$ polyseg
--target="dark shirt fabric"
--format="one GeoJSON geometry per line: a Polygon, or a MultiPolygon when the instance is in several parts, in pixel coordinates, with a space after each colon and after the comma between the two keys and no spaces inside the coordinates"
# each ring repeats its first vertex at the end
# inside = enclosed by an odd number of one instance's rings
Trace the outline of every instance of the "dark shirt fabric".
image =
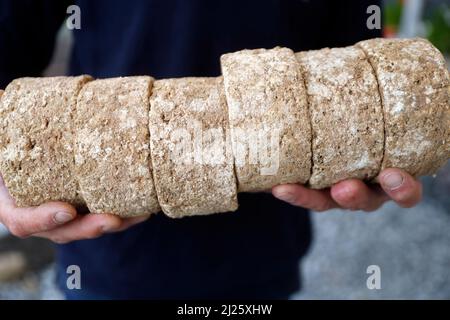
{"type": "MultiPolygon", "coordinates": [[[[380,30],[370,30],[366,28],[367,7],[379,1],[236,0],[130,0],[122,1],[0,0],[0,88],[4,88],[11,79],[23,76],[40,76],[51,58],[56,32],[66,16],[66,8],[71,4],[77,4],[81,10],[81,30],[73,30],[74,42],[70,64],[70,75],[89,74],[98,78],[145,74],[160,78],[191,76],[216,76],[220,74],[219,58],[221,54],[247,48],[270,48],[276,46],[286,46],[296,51],[348,45],[363,39],[380,36],[380,30]]],[[[275,199],[269,194],[239,194],[240,207],[237,212],[172,220],[159,213],[146,222],[120,233],[109,234],[97,239],[80,241],[58,246],[59,283],[69,298],[99,297],[104,298],[284,298],[299,289],[300,280],[298,264],[310,245],[311,230],[308,212],[275,199]],[[66,286],[66,267],[77,264],[81,269],[82,290],[68,290],[66,286]]]]}

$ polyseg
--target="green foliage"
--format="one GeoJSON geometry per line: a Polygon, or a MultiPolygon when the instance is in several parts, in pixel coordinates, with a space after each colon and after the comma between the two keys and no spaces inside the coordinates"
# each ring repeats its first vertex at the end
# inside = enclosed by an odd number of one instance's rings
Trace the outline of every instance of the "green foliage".
{"type": "Polygon", "coordinates": [[[400,23],[402,11],[402,4],[400,0],[394,0],[390,1],[386,1],[384,8],[384,25],[391,26],[398,26],[400,23]]]}
{"type": "Polygon", "coordinates": [[[427,28],[427,38],[442,52],[449,54],[450,52],[450,5],[442,4],[442,5],[435,7],[430,17],[426,22],[427,28]]]}

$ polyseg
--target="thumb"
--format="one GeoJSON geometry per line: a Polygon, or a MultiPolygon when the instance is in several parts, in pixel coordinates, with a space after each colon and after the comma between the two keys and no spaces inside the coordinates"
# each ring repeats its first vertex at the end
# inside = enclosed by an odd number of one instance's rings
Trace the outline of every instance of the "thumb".
{"type": "Polygon", "coordinates": [[[378,179],[382,188],[389,197],[396,202],[401,206],[406,208],[411,207],[415,205],[421,200],[422,192],[422,186],[420,182],[406,172],[402,170],[395,168],[390,168],[382,171],[379,176],[378,179]]]}
{"type": "Polygon", "coordinates": [[[12,234],[19,237],[27,237],[35,233],[48,231],[56,228],[74,219],[77,215],[76,210],[73,206],[67,203],[58,201],[51,202],[48,202],[35,207],[19,208],[13,208],[8,212],[1,212],[2,219],[12,234]]]}

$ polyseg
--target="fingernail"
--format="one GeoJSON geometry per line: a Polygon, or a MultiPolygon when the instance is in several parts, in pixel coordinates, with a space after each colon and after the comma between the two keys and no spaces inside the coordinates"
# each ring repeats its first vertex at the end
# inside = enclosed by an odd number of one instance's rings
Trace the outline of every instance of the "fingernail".
{"type": "Polygon", "coordinates": [[[384,176],[383,177],[383,183],[388,189],[393,190],[394,190],[400,187],[403,183],[404,179],[402,175],[398,173],[390,173],[384,176]]]}
{"type": "Polygon", "coordinates": [[[68,222],[72,220],[74,216],[66,212],[57,212],[54,216],[54,220],[59,224],[63,224],[68,222]]]}

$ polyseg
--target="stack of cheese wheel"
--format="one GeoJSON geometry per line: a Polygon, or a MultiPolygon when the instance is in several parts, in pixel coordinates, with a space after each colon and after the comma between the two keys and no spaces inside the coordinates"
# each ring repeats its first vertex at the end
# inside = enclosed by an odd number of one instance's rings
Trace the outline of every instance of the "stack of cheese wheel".
{"type": "Polygon", "coordinates": [[[296,53],[286,48],[245,50],[221,56],[222,76],[213,78],[186,78],[155,80],[148,76],[127,77],[93,80],[90,76],[16,79],[0,95],[0,169],[4,182],[18,206],[38,205],[48,200],[61,200],[77,205],[87,205],[92,212],[117,214],[124,217],[154,213],[161,210],[170,217],[201,215],[237,210],[237,192],[260,192],[282,183],[301,183],[317,189],[326,188],[344,179],[353,178],[374,182],[380,170],[390,167],[401,168],[416,176],[434,174],[450,158],[450,98],[449,75],[443,56],[428,41],[421,39],[373,39],[360,42],[351,47],[326,49],[296,53]]]}

